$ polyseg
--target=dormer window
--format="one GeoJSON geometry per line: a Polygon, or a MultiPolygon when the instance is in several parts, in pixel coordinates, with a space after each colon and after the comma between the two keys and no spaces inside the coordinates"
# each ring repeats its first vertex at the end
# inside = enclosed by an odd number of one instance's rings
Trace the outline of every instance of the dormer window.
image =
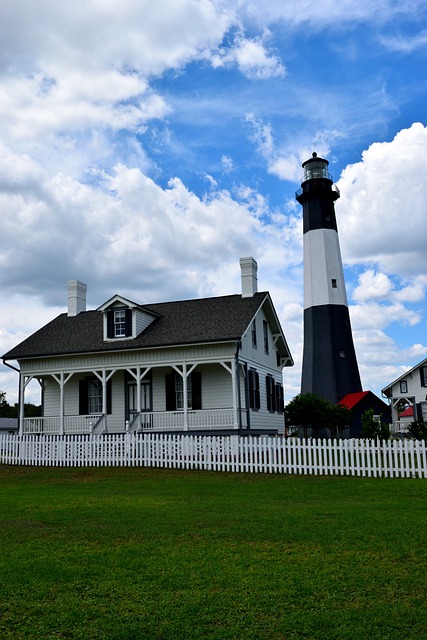
{"type": "Polygon", "coordinates": [[[143,307],[117,294],[102,305],[97,310],[103,313],[103,336],[105,341],[134,339],[142,333],[156,318],[160,317],[159,314],[143,307]]]}
{"type": "Polygon", "coordinates": [[[118,309],[112,309],[107,312],[107,339],[121,339],[133,336],[132,335],[132,309],[120,308],[118,309]]]}
{"type": "Polygon", "coordinates": [[[126,314],[124,309],[114,310],[114,337],[118,338],[121,337],[126,337],[126,314]]]}

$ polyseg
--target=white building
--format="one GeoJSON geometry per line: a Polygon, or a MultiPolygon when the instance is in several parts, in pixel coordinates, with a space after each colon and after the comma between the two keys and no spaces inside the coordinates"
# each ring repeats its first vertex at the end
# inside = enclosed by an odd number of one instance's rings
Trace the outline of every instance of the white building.
{"type": "Polygon", "coordinates": [[[412,420],[423,420],[427,422],[427,359],[425,359],[390,384],[382,390],[382,394],[389,399],[391,403],[393,431],[406,431],[409,422],[406,409],[412,406],[413,414],[412,420]]]}
{"type": "Polygon", "coordinates": [[[3,356],[4,364],[18,367],[20,395],[20,433],[116,433],[128,431],[214,433],[281,433],[284,429],[282,368],[294,364],[269,293],[257,291],[257,264],[253,258],[241,258],[242,294],[153,304],[139,304],[116,294],[95,310],[86,310],[86,285],[78,281],[68,282],[68,312],[60,315],[3,356]],[[25,392],[28,383],[35,378],[41,384],[42,418],[26,418],[24,414],[25,392]]]}

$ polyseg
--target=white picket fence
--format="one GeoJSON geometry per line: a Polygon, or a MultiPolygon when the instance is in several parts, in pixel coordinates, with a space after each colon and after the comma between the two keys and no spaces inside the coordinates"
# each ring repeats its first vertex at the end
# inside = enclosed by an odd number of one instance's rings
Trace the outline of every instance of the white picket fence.
{"type": "Polygon", "coordinates": [[[347,440],[285,438],[281,436],[212,436],[130,433],[110,435],[0,435],[0,464],[60,466],[141,466],[257,473],[305,474],[322,475],[349,475],[375,477],[427,477],[427,464],[426,443],[412,440],[397,440],[385,442],[359,439],[347,440]]]}

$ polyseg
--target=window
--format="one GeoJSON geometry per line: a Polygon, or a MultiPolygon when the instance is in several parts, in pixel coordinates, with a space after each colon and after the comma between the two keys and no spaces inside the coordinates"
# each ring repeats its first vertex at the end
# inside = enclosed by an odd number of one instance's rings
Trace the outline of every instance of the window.
{"type": "Polygon", "coordinates": [[[408,391],[407,381],[406,380],[402,380],[401,382],[400,380],[400,393],[407,393],[408,391]]]}
{"type": "MultiPolygon", "coordinates": [[[[184,410],[184,404],[183,377],[175,371],[165,375],[166,411],[184,410]]],[[[195,410],[202,408],[201,403],[201,373],[197,371],[193,371],[187,378],[187,408],[195,410]]]]}
{"type": "MultiPolygon", "coordinates": [[[[141,411],[150,411],[152,407],[151,406],[151,380],[147,379],[142,379],[140,386],[140,395],[141,411]]],[[[135,381],[130,381],[128,384],[128,396],[129,414],[134,415],[138,412],[138,408],[137,385],[135,381]]]]}
{"type": "Polygon", "coordinates": [[[102,385],[101,381],[96,379],[97,380],[88,380],[88,413],[93,414],[102,413],[102,385]]]}
{"type": "Polygon", "coordinates": [[[249,404],[250,408],[255,410],[259,409],[261,405],[260,402],[259,373],[251,368],[248,372],[249,396],[249,404]]]}
{"type": "MultiPolygon", "coordinates": [[[[103,396],[102,381],[94,377],[92,378],[86,378],[79,381],[79,415],[102,414],[103,406],[103,396]]],[[[111,415],[111,396],[112,383],[110,379],[107,383],[106,391],[107,395],[106,399],[107,409],[107,413],[111,415]]]]}
{"type": "Polygon", "coordinates": [[[337,288],[337,280],[335,279],[331,279],[331,282],[332,288],[337,288]]]}
{"type": "Polygon", "coordinates": [[[272,375],[266,375],[266,390],[267,410],[272,412],[276,412],[276,385],[274,379],[272,375]]]}
{"type": "Polygon", "coordinates": [[[266,376],[266,387],[267,409],[272,412],[284,413],[284,395],[283,388],[282,384],[275,382],[274,377],[270,374],[266,376]]]}
{"type": "Polygon", "coordinates": [[[268,324],[266,320],[263,320],[263,332],[264,346],[264,350],[267,355],[269,353],[269,349],[268,330],[268,324]]]}
{"type": "Polygon", "coordinates": [[[282,413],[284,412],[284,394],[283,385],[278,383],[276,383],[276,408],[277,412],[282,413]]]}
{"type": "MultiPolygon", "coordinates": [[[[184,384],[183,377],[177,373],[175,377],[175,392],[176,398],[175,405],[177,410],[184,410],[184,384]]],[[[192,379],[191,375],[187,377],[187,407],[192,409],[192,379]]]]}
{"type": "Polygon", "coordinates": [[[125,309],[119,310],[114,310],[114,337],[126,337],[126,318],[125,309]]]}
{"type": "Polygon", "coordinates": [[[112,309],[107,312],[107,339],[117,339],[129,337],[132,335],[132,310],[127,308],[123,308],[119,309],[112,309]]]}
{"type": "Polygon", "coordinates": [[[251,328],[252,336],[252,344],[255,348],[257,345],[257,339],[256,324],[255,319],[252,323],[252,330],[251,328]]]}
{"type": "Polygon", "coordinates": [[[427,366],[423,366],[419,368],[421,369],[420,370],[421,386],[423,387],[427,387],[427,366]]]}

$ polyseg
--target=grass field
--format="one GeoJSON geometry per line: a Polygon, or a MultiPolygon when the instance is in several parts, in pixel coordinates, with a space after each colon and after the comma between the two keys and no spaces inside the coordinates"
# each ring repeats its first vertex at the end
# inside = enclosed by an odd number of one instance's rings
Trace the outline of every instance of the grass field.
{"type": "Polygon", "coordinates": [[[87,640],[200,639],[426,640],[427,634],[427,482],[420,480],[272,476],[131,468],[66,469],[0,466],[0,638],[18,640],[66,638],[87,640]]]}

